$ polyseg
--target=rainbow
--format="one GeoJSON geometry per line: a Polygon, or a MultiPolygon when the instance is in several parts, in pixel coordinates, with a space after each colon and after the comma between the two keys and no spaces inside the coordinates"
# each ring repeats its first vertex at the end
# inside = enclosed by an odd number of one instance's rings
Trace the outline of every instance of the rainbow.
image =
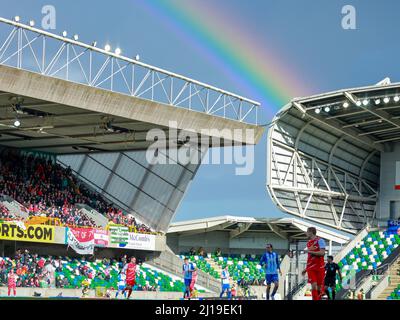
{"type": "Polygon", "coordinates": [[[263,43],[242,24],[238,24],[239,19],[235,19],[235,14],[229,6],[220,7],[221,1],[208,1],[142,0],[137,2],[151,14],[155,16],[191,45],[200,51],[202,55],[213,63],[243,91],[237,94],[245,94],[250,98],[260,101],[269,116],[273,116],[281,107],[294,97],[304,95],[315,91],[305,85],[304,81],[292,70],[288,70],[278,53],[274,52],[274,45],[270,43],[263,43]]]}

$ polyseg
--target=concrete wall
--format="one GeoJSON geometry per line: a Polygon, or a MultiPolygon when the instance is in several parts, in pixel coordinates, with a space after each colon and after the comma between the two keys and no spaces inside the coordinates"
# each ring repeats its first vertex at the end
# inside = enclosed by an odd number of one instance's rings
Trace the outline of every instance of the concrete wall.
{"type": "MultiPolygon", "coordinates": [[[[32,253],[36,253],[40,255],[48,256],[49,255],[56,256],[83,257],[76,253],[73,249],[69,248],[69,250],[65,244],[50,244],[27,242],[12,241],[0,240],[0,256],[9,256],[13,257],[17,249],[28,249],[32,253]]],[[[100,248],[96,247],[94,251],[94,258],[119,258],[123,255],[134,256],[138,259],[145,261],[153,259],[155,256],[159,255],[159,252],[148,251],[117,248],[100,248]]],[[[90,255],[85,257],[90,258],[90,255]]]]}
{"type": "MultiPolygon", "coordinates": [[[[390,216],[390,201],[400,201],[400,190],[395,190],[396,161],[400,161],[400,143],[393,144],[393,152],[383,152],[381,155],[381,165],[380,188],[380,198],[378,207],[377,216],[382,222],[384,225],[386,220],[389,220],[390,216]]],[[[394,218],[400,219],[400,210],[398,210],[394,218]]]]}
{"type": "MultiPolygon", "coordinates": [[[[66,289],[44,288],[17,288],[17,297],[33,297],[34,292],[41,293],[41,297],[56,297],[61,291],[63,296],[64,297],[73,297],[78,298],[82,297],[82,289],[66,289]]],[[[161,292],[139,291],[133,291],[132,294],[131,299],[135,299],[168,300],[176,300],[182,298],[183,293],[179,292],[161,292]]],[[[7,296],[7,287],[0,287],[0,296],[7,296]]],[[[206,293],[202,293],[200,297],[214,297],[215,294],[206,293]]],[[[88,298],[95,298],[95,291],[90,289],[89,293],[88,298]]],[[[115,295],[115,290],[112,294],[113,298],[115,295]]]]}
{"type": "Polygon", "coordinates": [[[214,252],[216,248],[220,248],[224,254],[241,254],[245,252],[249,254],[260,254],[265,252],[265,244],[268,242],[272,243],[276,251],[282,254],[287,252],[289,244],[287,240],[283,239],[272,233],[267,236],[263,233],[251,232],[247,232],[240,236],[230,239],[229,232],[223,231],[215,231],[211,232],[199,233],[191,235],[187,235],[167,234],[167,244],[175,253],[187,252],[193,247],[197,248],[202,247],[204,248],[206,252],[214,252]]]}
{"type": "MultiPolygon", "coordinates": [[[[55,227],[54,243],[46,243],[22,241],[4,240],[0,240],[0,241],[6,243],[6,246],[10,247],[10,246],[18,248],[28,248],[36,249],[40,250],[40,248],[44,247],[49,250],[41,254],[54,255],[65,255],[67,252],[67,245],[65,244],[66,232],[66,227],[55,227]]],[[[147,256],[150,251],[143,250],[125,249],[119,249],[118,246],[111,244],[110,243],[108,248],[95,248],[96,251],[108,252],[110,253],[106,253],[107,256],[114,255],[114,252],[122,251],[129,255],[136,255],[135,252],[139,252],[138,255],[147,256]]],[[[166,237],[163,235],[155,235],[155,247],[154,251],[160,252],[166,250],[166,237]]],[[[74,251],[70,249],[68,254],[71,255],[74,251]]]]}

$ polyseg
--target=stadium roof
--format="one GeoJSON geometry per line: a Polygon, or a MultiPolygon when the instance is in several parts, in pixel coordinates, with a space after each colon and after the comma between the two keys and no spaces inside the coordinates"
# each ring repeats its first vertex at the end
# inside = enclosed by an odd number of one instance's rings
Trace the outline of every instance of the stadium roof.
{"type": "Polygon", "coordinates": [[[222,231],[229,232],[232,238],[246,232],[273,233],[284,239],[291,240],[307,240],[306,231],[308,227],[313,226],[317,227],[317,234],[324,239],[332,241],[336,243],[343,244],[347,243],[350,239],[349,237],[333,231],[317,226],[311,224],[295,218],[259,218],[232,216],[227,215],[209,218],[190,220],[172,223],[168,230],[168,234],[176,233],[183,234],[190,234],[190,235],[207,232],[218,231],[222,231]]]}
{"type": "MultiPolygon", "coordinates": [[[[89,45],[74,39],[54,34],[19,22],[19,18],[12,21],[0,17],[0,144],[11,147],[26,148],[55,153],[85,153],[89,151],[145,150],[153,141],[145,141],[146,134],[151,129],[162,129],[167,139],[170,135],[169,128],[176,128],[179,133],[201,135],[205,144],[211,146],[239,144],[257,144],[265,128],[257,125],[259,103],[221,89],[144,63],[121,55],[121,50],[113,52],[98,47],[96,43],[89,45]],[[249,128],[254,135],[246,135],[249,128]],[[21,124],[15,127],[17,117],[21,124]]],[[[184,135],[171,140],[179,146],[188,141],[184,135]]]]}
{"type": "Polygon", "coordinates": [[[268,134],[268,169],[267,188],[273,200],[279,208],[288,213],[333,227],[345,231],[355,233],[368,223],[373,224],[375,220],[379,186],[380,166],[380,152],[393,149],[393,142],[400,140],[400,83],[392,84],[388,78],[376,85],[365,87],[341,90],[308,97],[294,99],[275,116],[268,134]]]}

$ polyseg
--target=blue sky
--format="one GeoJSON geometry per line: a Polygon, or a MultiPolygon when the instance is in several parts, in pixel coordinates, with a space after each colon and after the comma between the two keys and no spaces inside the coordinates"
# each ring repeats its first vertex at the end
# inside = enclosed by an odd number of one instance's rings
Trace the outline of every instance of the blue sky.
{"type": "MultiPolygon", "coordinates": [[[[224,3],[240,15],[240,23],[246,23],[261,43],[275,46],[274,50],[280,53],[281,61],[292,67],[295,72],[316,91],[301,93],[304,95],[344,88],[373,84],[388,76],[394,81],[400,80],[399,58],[400,42],[397,35],[400,28],[400,2],[395,0],[344,0],[254,0],[250,2],[235,0],[218,0],[219,4],[224,3]],[[341,8],[347,4],[354,5],[357,15],[357,30],[344,30],[341,26],[341,8]]],[[[19,14],[24,22],[33,19],[40,21],[42,17],[41,10],[44,5],[54,5],[57,11],[57,34],[67,29],[70,34],[79,33],[81,41],[89,43],[95,40],[100,44],[110,43],[114,47],[121,47],[124,55],[133,56],[139,53],[142,61],[164,68],[254,99],[247,90],[227,77],[194,46],[172,29],[163,21],[158,21],[142,7],[141,1],[118,0],[113,2],[101,1],[21,0],[17,1],[1,0],[1,16],[9,18],[19,14]]],[[[192,219],[226,214],[262,217],[283,216],[272,203],[266,191],[266,139],[265,134],[256,150],[255,172],[249,176],[236,176],[234,165],[207,165],[201,166],[176,215],[175,220],[192,219]]],[[[263,111],[263,123],[270,122],[272,112],[263,111]]],[[[282,106],[274,106],[275,111],[282,106]]]]}

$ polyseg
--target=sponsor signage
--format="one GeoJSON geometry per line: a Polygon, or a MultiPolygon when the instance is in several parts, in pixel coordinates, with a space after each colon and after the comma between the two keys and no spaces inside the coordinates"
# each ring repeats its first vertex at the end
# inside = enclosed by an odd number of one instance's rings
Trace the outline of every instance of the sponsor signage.
{"type": "Polygon", "coordinates": [[[387,232],[390,234],[396,234],[400,235],[400,220],[388,220],[388,228],[387,232]]]}
{"type": "Polygon", "coordinates": [[[16,223],[10,222],[0,222],[0,239],[3,240],[28,241],[28,242],[55,243],[55,230],[54,226],[40,225],[30,225],[26,226],[21,222],[16,223]]]}
{"type": "Polygon", "coordinates": [[[94,240],[95,246],[103,247],[107,247],[109,243],[109,236],[107,230],[94,229],[94,240]]]}
{"type": "Polygon", "coordinates": [[[129,231],[128,227],[124,226],[118,226],[112,225],[110,226],[109,227],[109,239],[111,244],[125,244],[128,242],[129,236],[129,231]]]}
{"type": "Polygon", "coordinates": [[[147,234],[133,233],[129,233],[129,237],[127,242],[126,244],[122,243],[118,246],[131,249],[143,250],[147,250],[154,251],[155,249],[155,235],[147,234]]]}

